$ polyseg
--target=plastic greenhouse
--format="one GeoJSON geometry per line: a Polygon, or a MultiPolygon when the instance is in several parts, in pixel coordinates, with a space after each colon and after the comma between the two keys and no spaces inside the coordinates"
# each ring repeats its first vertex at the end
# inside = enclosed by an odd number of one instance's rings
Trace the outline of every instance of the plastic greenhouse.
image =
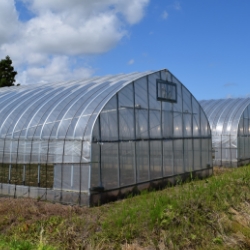
{"type": "Polygon", "coordinates": [[[211,133],[206,116],[200,105],[188,90],[167,70],[153,72],[122,74],[114,76],[96,77],[84,80],[52,84],[43,84],[14,87],[0,89],[0,170],[1,194],[16,197],[31,197],[69,204],[91,205],[123,196],[127,192],[166,184],[167,181],[174,182],[176,178],[190,176],[190,172],[202,176],[212,175],[211,133]]]}
{"type": "Polygon", "coordinates": [[[200,101],[201,104],[207,116],[210,123],[212,134],[212,142],[214,153],[214,165],[225,166],[238,166],[250,162],[250,98],[240,98],[234,99],[230,99],[208,100],[204,100],[200,101]]]}

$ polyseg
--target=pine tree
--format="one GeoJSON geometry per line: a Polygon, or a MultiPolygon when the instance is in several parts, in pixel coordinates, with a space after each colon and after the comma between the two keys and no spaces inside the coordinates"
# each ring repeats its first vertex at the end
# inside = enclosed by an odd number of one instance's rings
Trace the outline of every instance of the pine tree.
{"type": "Polygon", "coordinates": [[[16,77],[17,73],[18,72],[14,71],[14,67],[12,65],[12,61],[9,56],[6,56],[6,58],[1,60],[0,63],[0,87],[10,86],[14,86],[15,84],[14,85],[15,79],[15,75],[16,77]]]}

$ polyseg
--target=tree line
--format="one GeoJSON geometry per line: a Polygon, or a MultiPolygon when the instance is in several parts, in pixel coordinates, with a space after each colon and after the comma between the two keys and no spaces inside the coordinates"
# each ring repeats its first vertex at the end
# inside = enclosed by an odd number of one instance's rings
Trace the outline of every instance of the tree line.
{"type": "Polygon", "coordinates": [[[0,63],[0,87],[7,87],[14,86],[18,86],[21,84],[14,84],[16,80],[15,79],[17,73],[12,65],[12,61],[9,56],[6,56],[6,58],[1,60],[0,63]]]}

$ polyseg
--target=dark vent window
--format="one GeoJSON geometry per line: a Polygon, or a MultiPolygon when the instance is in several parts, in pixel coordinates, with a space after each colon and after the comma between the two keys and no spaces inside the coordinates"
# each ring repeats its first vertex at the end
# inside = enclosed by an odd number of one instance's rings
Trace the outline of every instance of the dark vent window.
{"type": "Polygon", "coordinates": [[[161,80],[157,79],[159,80],[156,80],[157,88],[157,100],[169,102],[177,102],[177,87],[175,83],[173,83],[161,80]]]}

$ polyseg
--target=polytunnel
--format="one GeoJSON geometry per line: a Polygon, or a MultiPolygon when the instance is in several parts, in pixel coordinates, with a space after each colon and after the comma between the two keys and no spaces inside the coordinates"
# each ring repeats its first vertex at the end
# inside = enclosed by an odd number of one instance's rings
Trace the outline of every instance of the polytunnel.
{"type": "Polygon", "coordinates": [[[16,197],[30,197],[70,204],[91,205],[121,197],[127,192],[165,185],[168,181],[172,182],[181,177],[187,177],[191,175],[205,176],[212,175],[211,133],[207,118],[200,105],[190,92],[168,71],[164,70],[99,77],[84,80],[63,82],[52,84],[41,84],[4,88],[0,89],[0,170],[1,194],[16,197]]]}
{"type": "Polygon", "coordinates": [[[204,110],[207,115],[210,125],[212,133],[213,159],[214,165],[223,166],[229,166],[233,167],[241,165],[250,162],[250,98],[230,98],[226,99],[210,100],[205,100],[199,101],[204,110]]]}

